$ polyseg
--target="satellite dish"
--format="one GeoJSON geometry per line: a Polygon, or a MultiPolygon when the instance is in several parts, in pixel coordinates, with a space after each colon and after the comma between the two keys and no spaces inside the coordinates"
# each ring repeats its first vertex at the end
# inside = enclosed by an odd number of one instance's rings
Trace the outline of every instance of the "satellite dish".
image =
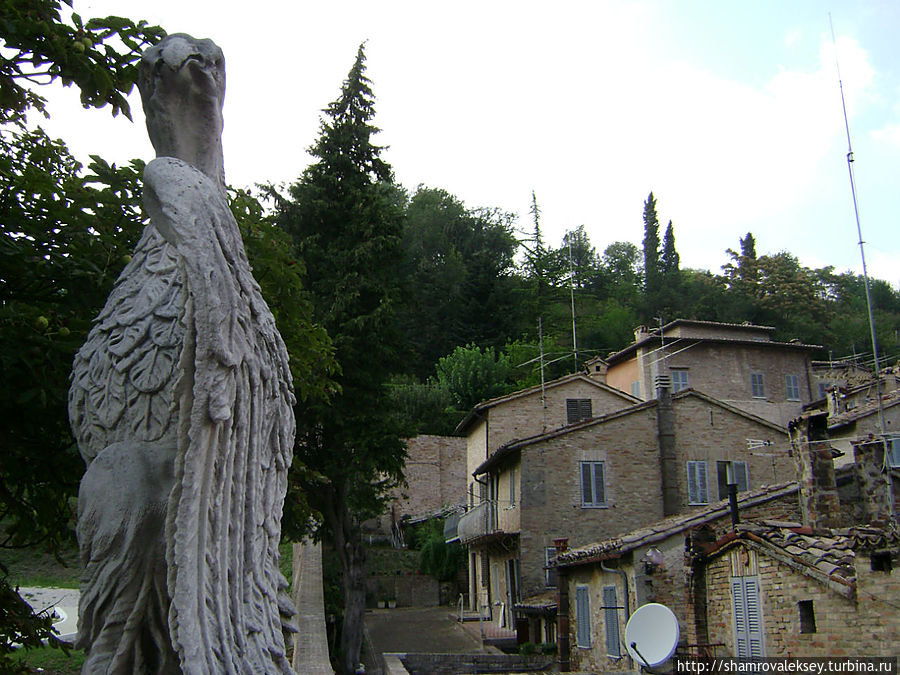
{"type": "Polygon", "coordinates": [[[651,667],[664,663],[674,654],[680,635],[678,621],[673,612],[663,604],[649,603],[638,608],[626,624],[625,635],[626,645],[629,655],[643,667],[651,667]]]}

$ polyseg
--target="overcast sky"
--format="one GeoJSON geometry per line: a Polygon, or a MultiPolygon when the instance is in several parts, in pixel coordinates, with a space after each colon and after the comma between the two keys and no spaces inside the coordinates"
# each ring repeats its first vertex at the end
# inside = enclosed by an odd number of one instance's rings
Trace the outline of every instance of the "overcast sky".
{"type": "MultiPolygon", "coordinates": [[[[760,254],[789,250],[807,266],[862,271],[846,161],[847,146],[829,18],[831,11],[855,157],[854,167],[869,272],[897,287],[900,276],[900,48],[897,41],[900,5],[896,0],[800,0],[543,1],[283,2],[74,0],[82,18],[120,14],[216,41],[225,51],[228,78],[224,142],[227,180],[237,186],[295,181],[311,158],[305,153],[318,134],[321,110],[335,98],[363,40],[376,99],[377,138],[400,183],[412,190],[419,184],[448,190],[470,206],[494,206],[519,214],[518,228],[531,230],[529,207],[533,189],[541,209],[546,243],[558,247],[565,232],[583,224],[599,254],[613,240],[641,243],[643,202],[652,189],[663,228],[672,219],[682,266],[718,271],[742,235],[752,231],[760,254]]],[[[58,86],[51,97],[49,132],[63,137],[80,159],[96,153],[111,161],[152,157],[136,90],[130,98],[136,124],[102,111],[81,111],[76,93],[58,86]]]]}

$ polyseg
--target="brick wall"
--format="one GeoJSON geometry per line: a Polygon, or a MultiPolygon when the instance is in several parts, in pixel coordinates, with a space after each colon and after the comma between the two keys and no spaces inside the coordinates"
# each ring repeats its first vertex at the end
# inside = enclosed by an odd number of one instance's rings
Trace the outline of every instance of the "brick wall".
{"type": "Polygon", "coordinates": [[[553,538],[567,537],[572,548],[595,542],[662,518],[662,506],[658,454],[656,450],[656,420],[654,410],[644,410],[522,448],[521,473],[520,559],[523,597],[545,590],[544,576],[545,548],[553,546],[553,538]],[[606,508],[583,508],[581,502],[580,461],[603,461],[605,465],[606,508]]]}
{"type": "Polygon", "coordinates": [[[553,658],[546,656],[529,656],[498,654],[401,654],[400,658],[410,675],[459,675],[464,674],[540,672],[546,670],[553,662],[553,658]]]}
{"type": "Polygon", "coordinates": [[[743,461],[747,463],[749,485],[750,489],[781,482],[794,474],[793,462],[789,455],[789,444],[787,434],[772,427],[713,404],[698,396],[684,395],[673,398],[676,433],[675,441],[677,464],[676,482],[680,499],[680,511],[684,511],[698,508],[690,506],[688,498],[687,460],[707,460],[709,498],[711,503],[726,497],[718,494],[716,460],[743,461]],[[772,442],[772,445],[748,450],[749,439],[772,442]]]}
{"type": "MultiPolygon", "coordinates": [[[[608,567],[621,566],[628,578],[629,590],[629,613],[645,603],[658,602],[672,609],[678,619],[681,633],[680,644],[687,645],[720,641],[707,637],[706,620],[722,622],[722,609],[717,607],[706,612],[707,584],[713,583],[713,591],[717,589],[714,582],[702,574],[695,577],[693,568],[685,561],[685,538],[691,535],[689,531],[677,531],[664,540],[644,545],[625,553],[621,559],[608,561],[608,567]],[[662,554],[662,564],[650,574],[645,570],[642,560],[652,546],[662,554]]],[[[616,584],[620,600],[625,597],[620,575],[603,572],[597,563],[570,568],[568,573],[570,598],[574,598],[577,584],[591,585],[592,633],[597,636],[591,649],[580,649],[575,646],[576,621],[574,600],[570,601],[571,608],[570,629],[571,661],[574,670],[611,671],[634,669],[626,659],[610,659],[605,652],[605,626],[601,612],[593,611],[600,603],[602,585],[616,584]]],[[[742,509],[741,516],[745,518],[797,521],[799,517],[799,505],[795,493],[742,509]]],[[[730,515],[725,515],[703,524],[708,539],[714,541],[732,529],[730,515]]],[[[624,639],[624,627],[628,617],[624,610],[619,614],[620,636],[624,639]]],[[[711,567],[707,573],[715,575],[717,570],[711,567]]],[[[719,626],[717,636],[722,632],[719,626]]],[[[730,590],[727,579],[725,585],[730,590]]]]}
{"type": "Polygon", "coordinates": [[[420,435],[407,441],[408,456],[405,466],[406,486],[395,490],[393,502],[397,519],[405,515],[418,517],[436,512],[446,506],[464,503],[466,491],[466,440],[459,437],[420,435]]]}
{"type": "MultiPolygon", "coordinates": [[[[801,411],[803,404],[818,398],[817,386],[813,382],[810,374],[808,354],[805,350],[780,346],[776,343],[763,342],[758,345],[700,342],[676,354],[678,346],[667,347],[666,365],[670,368],[687,368],[691,387],[747,411],[784,426],[801,411]],[[787,401],[785,374],[797,374],[801,401],[787,401]],[[765,397],[757,399],[752,396],[751,375],[754,371],[764,375],[765,397]]],[[[658,352],[651,358],[642,358],[640,353],[633,359],[612,365],[607,373],[607,382],[629,393],[632,380],[641,378],[641,395],[648,399],[654,397],[654,378],[661,364],[658,352]]]]}
{"type": "MultiPolygon", "coordinates": [[[[857,553],[858,590],[855,597],[845,597],[823,583],[800,573],[786,564],[760,552],[757,559],[761,593],[766,656],[897,656],[900,637],[900,572],[872,572],[867,554],[857,553]],[[815,633],[800,633],[799,601],[812,601],[816,627],[815,633]]],[[[707,600],[707,618],[710,642],[723,642],[727,656],[735,653],[732,603],[730,586],[731,566],[729,555],[725,552],[713,559],[706,568],[707,600]]]]}
{"type": "Polygon", "coordinates": [[[609,390],[600,387],[584,379],[575,379],[568,382],[546,388],[544,397],[545,407],[541,405],[541,392],[537,390],[529,394],[505,402],[490,409],[488,427],[488,451],[492,452],[511,440],[528,438],[567,425],[566,399],[592,399],[592,417],[598,417],[622,409],[631,405],[630,401],[609,390]]]}

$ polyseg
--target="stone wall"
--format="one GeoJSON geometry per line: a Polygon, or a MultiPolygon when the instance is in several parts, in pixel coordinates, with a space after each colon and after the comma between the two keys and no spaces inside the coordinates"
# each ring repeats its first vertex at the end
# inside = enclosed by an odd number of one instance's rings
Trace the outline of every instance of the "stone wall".
{"type": "MultiPolygon", "coordinates": [[[[896,656],[900,630],[900,578],[897,572],[874,572],[867,554],[857,554],[858,589],[855,597],[845,597],[822,583],[761,552],[757,558],[762,600],[762,613],[766,656],[896,656]],[[816,628],[814,633],[800,633],[799,601],[812,601],[816,628]]],[[[707,615],[710,642],[725,644],[724,655],[735,654],[733,619],[730,582],[731,566],[728,554],[716,556],[707,568],[707,615]]]]}
{"type": "Polygon", "coordinates": [[[399,607],[423,607],[438,606],[440,602],[440,583],[431,576],[420,574],[369,574],[366,578],[367,597],[371,599],[370,605],[374,606],[378,602],[383,600],[394,599],[399,607]]]}
{"type": "Polygon", "coordinates": [[[541,672],[550,668],[554,662],[553,656],[529,656],[498,654],[403,654],[398,656],[410,675],[456,675],[469,674],[541,672]]]}
{"type": "Polygon", "coordinates": [[[540,388],[524,396],[511,399],[490,409],[488,425],[488,451],[492,452],[512,440],[532,437],[567,425],[566,399],[592,399],[592,417],[598,417],[627,407],[632,404],[629,400],[606,388],[598,386],[587,379],[576,378],[557,385],[546,386],[544,394],[544,405],[542,406],[540,388]]]}
{"type": "Polygon", "coordinates": [[[572,548],[589,544],[662,518],[662,506],[655,412],[651,409],[610,420],[603,424],[593,425],[523,448],[521,463],[522,496],[521,500],[520,561],[522,596],[526,597],[545,590],[544,574],[545,548],[552,546],[554,538],[567,537],[572,548]],[[581,505],[580,466],[581,461],[603,461],[605,465],[606,508],[586,508],[581,505]]]}
{"type": "MultiPolygon", "coordinates": [[[[707,640],[705,623],[707,619],[706,604],[707,590],[702,575],[695,576],[694,570],[685,564],[685,540],[690,531],[676,531],[664,540],[644,545],[626,553],[620,560],[609,560],[606,565],[613,568],[620,564],[627,576],[629,588],[629,613],[645,603],[658,602],[672,609],[679,621],[682,646],[721,640],[707,640]],[[662,554],[662,564],[649,574],[641,561],[652,546],[662,554]]],[[[634,667],[627,658],[609,658],[605,652],[605,625],[600,607],[603,585],[616,585],[619,601],[625,597],[621,575],[602,571],[598,563],[570,568],[568,575],[569,595],[574,598],[577,584],[587,584],[591,587],[592,631],[594,638],[590,649],[577,648],[575,639],[576,623],[574,599],[570,602],[570,626],[571,664],[573,669],[598,672],[615,671],[632,671],[634,667]]],[[[795,493],[742,509],[741,516],[745,518],[797,521],[799,517],[799,504],[795,493]]],[[[712,542],[731,530],[730,514],[711,520],[704,524],[706,538],[712,542]]],[[[619,615],[620,636],[624,639],[624,628],[629,615],[623,609],[619,615]]],[[[708,611],[709,620],[720,619],[722,610],[717,607],[708,611]]]]}

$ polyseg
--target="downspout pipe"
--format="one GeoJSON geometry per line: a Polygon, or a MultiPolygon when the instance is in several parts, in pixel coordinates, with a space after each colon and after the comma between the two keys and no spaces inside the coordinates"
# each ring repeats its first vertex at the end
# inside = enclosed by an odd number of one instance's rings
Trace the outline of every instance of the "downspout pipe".
{"type": "MultiPolygon", "coordinates": [[[[626,618],[626,626],[630,618],[630,598],[627,574],[617,566],[616,568],[609,568],[604,561],[600,561],[600,569],[604,572],[617,574],[622,578],[625,598],[624,599],[624,606],[626,618]]],[[[628,655],[629,669],[633,669],[634,667],[633,661],[626,648],[626,655],[628,655]]]]}

